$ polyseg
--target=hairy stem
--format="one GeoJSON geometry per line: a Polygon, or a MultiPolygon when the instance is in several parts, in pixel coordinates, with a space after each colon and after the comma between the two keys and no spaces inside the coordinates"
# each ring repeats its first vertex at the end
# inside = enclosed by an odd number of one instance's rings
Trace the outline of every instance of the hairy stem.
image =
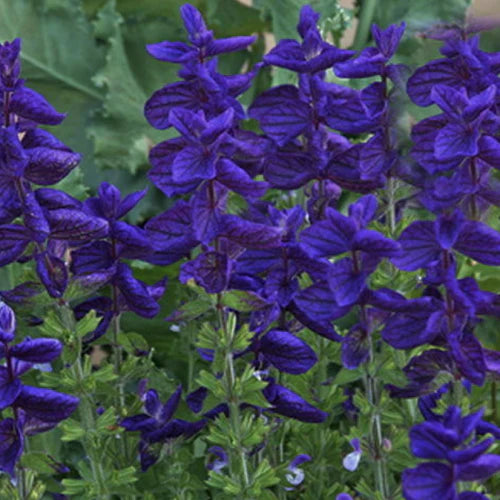
{"type": "Polygon", "coordinates": [[[498,425],[499,422],[498,417],[497,396],[497,386],[496,381],[492,381],[491,384],[491,396],[492,416],[492,420],[494,424],[498,425]]]}
{"type": "MultiPolygon", "coordinates": [[[[82,340],[79,336],[76,338],[77,344],[77,353],[76,360],[72,367],[73,374],[77,382],[78,394],[80,401],[78,408],[82,427],[89,433],[93,432],[96,428],[95,405],[92,399],[92,395],[85,390],[85,374],[82,363],[82,340]]],[[[107,491],[106,485],[106,481],[101,458],[94,443],[85,440],[82,444],[89,458],[93,478],[101,498],[107,500],[111,498],[107,491]]],[[[62,320],[65,327],[68,331],[73,332],[77,329],[72,309],[67,304],[59,305],[62,320]]]]}
{"type": "Polygon", "coordinates": [[[396,201],[395,197],[396,191],[396,184],[395,179],[390,175],[387,182],[387,193],[388,199],[387,212],[387,216],[389,224],[390,237],[394,239],[396,227],[396,201]]]}
{"type": "Polygon", "coordinates": [[[232,456],[230,461],[231,469],[231,473],[236,482],[240,479],[233,466],[235,458],[240,462],[245,488],[250,487],[250,478],[245,450],[242,442],[241,425],[240,402],[238,396],[235,391],[236,379],[232,347],[235,331],[227,325],[226,316],[222,302],[222,294],[217,294],[217,309],[220,326],[224,335],[225,341],[225,357],[224,374],[227,384],[227,400],[229,405],[231,428],[235,441],[235,446],[230,451],[232,456]]]}
{"type": "MultiPolygon", "coordinates": [[[[369,365],[366,370],[365,382],[367,398],[373,408],[373,414],[369,429],[369,436],[370,442],[373,452],[374,474],[375,483],[377,492],[381,493],[383,499],[386,500],[390,498],[389,489],[389,483],[386,462],[383,449],[383,440],[382,425],[379,407],[380,403],[379,391],[376,378],[373,376],[369,367],[373,362],[374,355],[371,335],[369,332],[369,365]]],[[[362,317],[366,316],[363,306],[362,309],[362,317]]]]}

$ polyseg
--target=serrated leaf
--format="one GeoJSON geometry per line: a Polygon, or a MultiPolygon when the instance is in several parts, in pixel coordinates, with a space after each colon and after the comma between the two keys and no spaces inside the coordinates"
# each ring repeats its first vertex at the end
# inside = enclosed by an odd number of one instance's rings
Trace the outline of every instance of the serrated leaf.
{"type": "Polygon", "coordinates": [[[85,436],[86,432],[82,427],[78,421],[71,419],[67,419],[61,423],[59,427],[62,431],[63,435],[61,438],[62,441],[77,441],[81,439],[85,436]]]}
{"type": "Polygon", "coordinates": [[[89,130],[89,135],[94,141],[95,158],[98,166],[109,168],[127,168],[133,175],[142,166],[148,165],[148,157],[149,149],[166,135],[154,130],[146,121],[143,115],[144,104],[148,96],[144,90],[138,83],[131,68],[125,47],[121,29],[123,18],[115,11],[115,1],[110,1],[99,11],[97,20],[95,24],[97,32],[107,36],[108,50],[104,67],[93,77],[93,81],[99,88],[104,89],[106,93],[103,105],[93,121],[93,125],[89,130]]]}
{"type": "Polygon", "coordinates": [[[97,382],[102,383],[110,382],[114,380],[119,377],[114,372],[113,366],[109,364],[104,366],[92,373],[91,377],[93,381],[97,382]]]}
{"type": "Polygon", "coordinates": [[[78,495],[85,492],[89,486],[89,482],[78,479],[63,479],[62,482],[64,488],[63,493],[66,495],[78,495]]]}
{"type": "Polygon", "coordinates": [[[241,290],[232,290],[224,293],[222,297],[222,301],[223,305],[240,312],[248,312],[261,309],[269,305],[262,297],[252,292],[241,290]]]}
{"type": "Polygon", "coordinates": [[[131,354],[135,354],[139,351],[147,352],[149,350],[149,346],[145,338],[141,335],[137,333],[132,332],[126,333],[120,332],[118,335],[118,342],[127,352],[131,354]]]}
{"type": "Polygon", "coordinates": [[[21,465],[36,472],[40,474],[54,474],[56,471],[54,461],[49,458],[46,454],[41,452],[31,451],[22,455],[21,461],[21,465]]]}
{"type": "Polygon", "coordinates": [[[212,304],[205,299],[201,298],[201,299],[192,300],[180,306],[172,315],[171,320],[176,321],[191,321],[197,318],[212,308],[212,304]]]}
{"type": "Polygon", "coordinates": [[[341,368],[341,369],[337,374],[333,382],[337,385],[342,385],[350,383],[358,380],[363,377],[363,373],[360,369],[350,370],[345,368],[341,368]]]}
{"type": "Polygon", "coordinates": [[[81,320],[77,322],[76,327],[76,335],[79,337],[83,337],[94,330],[95,330],[101,319],[96,316],[96,311],[92,310],[84,316],[81,320]]]}
{"type": "Polygon", "coordinates": [[[254,476],[255,485],[262,489],[279,483],[279,478],[276,476],[274,471],[267,460],[265,459],[260,462],[254,476]]]}

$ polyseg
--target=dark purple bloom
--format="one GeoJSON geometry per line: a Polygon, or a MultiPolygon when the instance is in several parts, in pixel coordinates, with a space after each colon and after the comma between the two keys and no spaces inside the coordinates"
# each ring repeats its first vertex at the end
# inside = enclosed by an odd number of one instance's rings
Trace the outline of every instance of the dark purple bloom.
{"type": "Polygon", "coordinates": [[[270,410],[279,414],[305,422],[314,423],[322,422],[328,417],[327,413],[313,406],[292,391],[280,385],[275,383],[274,379],[268,379],[269,384],[263,391],[264,396],[272,406],[270,410]]]}
{"type": "Polygon", "coordinates": [[[392,25],[385,30],[381,30],[378,26],[372,25],[372,35],[375,41],[377,47],[369,47],[362,50],[358,57],[346,62],[342,62],[335,64],[335,72],[337,76],[344,78],[361,78],[378,75],[385,76],[392,76],[391,70],[390,66],[385,66],[394,54],[403,35],[406,26],[404,22],[400,26],[392,25]]]}
{"type": "Polygon", "coordinates": [[[279,370],[286,373],[297,374],[304,373],[310,369],[317,361],[317,357],[314,351],[302,340],[289,332],[280,330],[271,330],[258,340],[254,348],[263,358],[274,366],[279,370]]]}
{"type": "Polygon", "coordinates": [[[377,204],[374,195],[368,195],[361,198],[349,207],[349,216],[344,215],[333,209],[328,208],[325,213],[326,219],[315,223],[301,233],[301,242],[305,250],[313,257],[323,257],[348,253],[353,258],[345,258],[337,261],[331,265],[328,274],[328,281],[335,300],[338,306],[348,306],[355,303],[364,289],[367,276],[374,270],[377,263],[384,257],[394,257],[400,254],[399,244],[385,237],[376,231],[365,229],[366,225],[374,218],[377,204]]]}
{"type": "Polygon", "coordinates": [[[312,460],[311,456],[307,454],[300,454],[295,457],[290,463],[287,468],[288,471],[285,477],[290,484],[294,487],[298,486],[304,481],[305,475],[303,471],[299,466],[303,464],[312,460]]]}
{"type": "Polygon", "coordinates": [[[183,264],[179,278],[182,283],[186,283],[189,279],[195,279],[198,284],[204,288],[207,293],[218,293],[224,290],[228,285],[232,268],[232,262],[227,255],[213,251],[207,251],[198,255],[196,259],[183,264]]]}
{"type": "Polygon", "coordinates": [[[255,41],[255,37],[251,36],[245,36],[233,37],[225,39],[214,39],[212,31],[208,30],[200,12],[196,8],[189,4],[184,4],[180,10],[181,14],[191,45],[180,42],[170,42],[166,41],[148,45],[147,50],[154,57],[162,61],[177,63],[187,63],[191,61],[198,61],[203,62],[204,59],[224,53],[242,50],[255,41]]]}
{"type": "Polygon", "coordinates": [[[217,55],[243,50],[256,39],[251,36],[242,36],[215,40],[212,31],[208,30],[200,13],[195,7],[187,4],[181,7],[181,13],[190,43],[165,41],[147,46],[148,53],[159,60],[183,64],[179,74],[184,81],[172,83],[155,92],[145,105],[145,115],[152,126],[161,129],[170,128],[169,113],[175,109],[182,109],[196,112],[202,109],[209,119],[231,108],[240,119],[244,116],[243,109],[235,97],[248,89],[260,65],[245,75],[222,75],[217,70],[217,55]]]}
{"type": "Polygon", "coordinates": [[[336,500],[353,500],[351,496],[352,495],[350,495],[346,493],[339,493],[341,494],[337,495],[336,500]]]}
{"type": "Polygon", "coordinates": [[[27,338],[20,343],[13,345],[9,344],[14,340],[15,324],[15,317],[13,311],[0,301],[0,359],[5,358],[6,364],[0,367],[0,411],[10,406],[13,411],[14,418],[8,418],[0,421],[0,451],[1,449],[0,469],[14,476],[14,468],[23,451],[25,437],[49,430],[71,415],[78,405],[79,399],[73,396],[51,390],[24,385],[19,377],[37,364],[50,362],[59,356],[63,346],[58,340],[43,338],[33,339],[27,338]]]}
{"type": "Polygon", "coordinates": [[[354,52],[337,48],[324,41],[321,36],[317,27],[319,16],[310,6],[306,5],[300,10],[300,18],[297,29],[303,40],[302,44],[295,40],[290,39],[280,40],[277,45],[264,58],[265,63],[289,69],[301,73],[315,73],[319,71],[323,71],[333,66],[334,63],[344,61],[352,56],[354,52]]]}
{"type": "Polygon", "coordinates": [[[228,456],[224,449],[219,446],[211,446],[207,451],[212,454],[216,457],[213,461],[207,464],[207,469],[214,472],[219,473],[223,468],[228,466],[229,461],[228,456]]]}
{"type": "Polygon", "coordinates": [[[398,241],[402,247],[403,253],[391,259],[397,267],[409,271],[427,267],[439,261],[449,250],[453,249],[487,265],[500,265],[500,234],[483,223],[476,221],[465,221],[462,213],[458,210],[449,215],[443,215],[434,221],[418,221],[413,223],[404,230],[398,241]]]}
{"type": "Polygon", "coordinates": [[[139,448],[141,463],[141,468],[144,472],[159,459],[158,454],[156,454],[152,446],[156,443],[165,442],[183,436],[188,437],[194,434],[206,424],[204,420],[194,423],[179,419],[174,419],[173,416],[180,402],[182,386],[178,386],[176,390],[164,404],[161,403],[157,392],[153,389],[148,390],[141,398],[144,404],[144,413],[123,419],[120,423],[127,431],[139,431],[141,436],[141,440],[139,444],[139,448]]]}
{"type": "Polygon", "coordinates": [[[485,453],[494,441],[492,437],[476,443],[466,443],[467,439],[476,429],[481,419],[483,411],[479,411],[462,418],[459,408],[451,405],[443,416],[442,421],[426,421],[413,427],[410,432],[410,443],[413,454],[420,458],[442,460],[446,462],[428,462],[419,465],[415,468],[405,470],[403,474],[403,492],[406,499],[411,500],[427,499],[439,496],[443,498],[457,498],[456,483],[462,481],[472,481],[486,479],[500,470],[500,456],[485,453]]]}

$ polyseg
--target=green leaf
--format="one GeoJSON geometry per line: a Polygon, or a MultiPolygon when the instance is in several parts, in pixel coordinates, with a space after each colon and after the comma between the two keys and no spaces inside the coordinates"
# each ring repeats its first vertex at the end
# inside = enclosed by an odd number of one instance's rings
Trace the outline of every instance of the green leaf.
{"type": "Polygon", "coordinates": [[[64,2],[52,2],[50,7],[46,3],[32,0],[18,0],[14,2],[4,0],[0,2],[0,38],[11,40],[16,37],[23,37],[21,57],[23,64],[23,75],[32,81],[57,81],[61,86],[72,89],[98,101],[102,98],[102,94],[91,82],[91,77],[102,60],[102,50],[95,44],[91,26],[85,17],[77,0],[68,0],[64,2]],[[74,57],[78,54],[85,54],[85,57],[74,57]]]}
{"type": "Polygon", "coordinates": [[[97,114],[89,131],[90,136],[94,141],[95,157],[97,166],[111,168],[126,168],[132,173],[136,173],[139,167],[143,165],[148,165],[148,150],[165,135],[154,130],[146,121],[143,115],[143,107],[148,96],[138,83],[131,69],[125,48],[121,28],[124,19],[115,11],[115,1],[110,1],[99,11],[97,20],[95,24],[96,31],[107,38],[108,44],[108,50],[104,67],[93,77],[93,82],[99,87],[106,90],[106,96],[102,107],[97,114]]]}
{"type": "Polygon", "coordinates": [[[97,317],[96,313],[93,309],[83,317],[76,325],[76,335],[79,337],[83,337],[89,333],[96,329],[101,319],[97,317]]]}
{"type": "Polygon", "coordinates": [[[87,377],[95,381],[95,382],[104,383],[110,382],[114,380],[119,377],[114,372],[113,366],[110,364],[104,366],[92,373],[91,377],[87,377]]]}
{"type": "Polygon", "coordinates": [[[31,451],[22,455],[21,461],[21,465],[34,471],[40,474],[54,474],[56,471],[55,466],[55,462],[48,457],[46,453],[41,452],[31,451]]]}
{"type": "Polygon", "coordinates": [[[224,293],[222,297],[222,304],[225,306],[240,312],[248,312],[264,308],[268,303],[255,293],[249,291],[239,290],[232,290],[224,293]]]}
{"type": "Polygon", "coordinates": [[[204,298],[200,298],[187,302],[179,307],[173,314],[173,319],[176,321],[191,321],[197,318],[208,311],[213,307],[211,302],[210,302],[204,298]]]}
{"type": "Polygon", "coordinates": [[[279,483],[279,479],[276,475],[273,469],[266,458],[260,462],[258,467],[255,472],[254,479],[255,484],[254,488],[256,488],[258,494],[258,490],[263,489],[267,487],[272,486],[279,483]]]}
{"type": "Polygon", "coordinates": [[[109,408],[98,417],[96,424],[96,430],[100,433],[108,433],[112,429],[113,434],[116,434],[116,429],[114,429],[115,425],[116,425],[117,421],[116,413],[114,408],[109,408]]]}
{"type": "Polygon", "coordinates": [[[220,385],[220,381],[212,374],[205,370],[202,370],[199,375],[198,380],[197,378],[196,383],[200,385],[207,388],[213,394],[218,398],[223,399],[225,395],[224,391],[220,385]]]}
{"type": "Polygon", "coordinates": [[[420,31],[426,31],[434,25],[439,24],[454,23],[463,24],[468,7],[470,6],[471,0],[449,0],[441,2],[437,2],[434,0],[422,0],[411,2],[403,2],[399,0],[377,0],[374,21],[384,29],[393,23],[406,22],[407,26],[406,34],[413,34],[420,31]]]}
{"type": "Polygon", "coordinates": [[[362,373],[361,369],[350,370],[345,368],[341,368],[341,369],[336,376],[334,380],[334,384],[338,385],[342,385],[350,383],[358,380],[363,377],[363,373],[362,373]]]}
{"type": "Polygon", "coordinates": [[[71,419],[67,419],[61,423],[59,427],[62,431],[63,435],[61,439],[63,441],[77,441],[81,439],[85,436],[86,432],[82,427],[78,421],[71,419]]]}
{"type": "Polygon", "coordinates": [[[87,481],[85,481],[78,479],[63,479],[62,482],[64,488],[63,493],[70,496],[77,495],[84,493],[88,489],[89,485],[87,481]]]}
{"type": "Polygon", "coordinates": [[[137,333],[132,332],[126,333],[120,332],[118,335],[118,342],[125,350],[127,352],[134,355],[139,351],[148,351],[149,347],[148,343],[145,338],[141,335],[137,333]]]}
{"type": "Polygon", "coordinates": [[[218,36],[225,37],[240,35],[245,36],[254,33],[265,31],[268,27],[261,17],[258,9],[245,5],[236,0],[211,0],[207,5],[206,20],[211,29],[215,29],[218,36]]]}

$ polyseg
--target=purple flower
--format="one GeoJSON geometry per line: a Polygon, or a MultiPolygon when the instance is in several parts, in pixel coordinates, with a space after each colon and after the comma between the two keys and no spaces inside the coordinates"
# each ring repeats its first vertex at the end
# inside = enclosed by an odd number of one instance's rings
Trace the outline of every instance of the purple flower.
{"type": "Polygon", "coordinates": [[[361,198],[349,207],[349,216],[344,215],[333,209],[327,208],[325,220],[315,223],[301,233],[301,242],[305,250],[313,257],[322,257],[339,255],[348,252],[352,258],[345,258],[337,261],[329,268],[328,281],[335,300],[338,306],[349,306],[355,303],[364,289],[367,276],[374,270],[377,263],[384,257],[395,257],[400,254],[400,247],[398,243],[391,240],[372,230],[365,229],[368,223],[374,218],[377,205],[374,195],[368,195],[361,198]]]}
{"type": "Polygon", "coordinates": [[[35,189],[35,185],[47,186],[58,182],[68,175],[80,160],[80,155],[74,152],[47,131],[39,129],[37,125],[56,125],[62,122],[66,115],[57,112],[41,95],[24,86],[24,81],[19,79],[20,61],[20,39],[0,46],[0,98],[2,127],[0,133],[0,266],[7,265],[19,259],[33,260],[40,281],[52,297],[61,298],[69,282],[65,253],[69,246],[78,246],[105,235],[108,229],[106,221],[85,213],[79,201],[57,190],[46,188],[35,189]],[[15,218],[22,218],[22,224],[11,224],[15,218]],[[23,255],[28,247],[33,251],[27,256],[23,255]]]}
{"type": "Polygon", "coordinates": [[[0,410],[10,407],[13,411],[13,418],[8,418],[0,421],[0,469],[14,476],[15,466],[23,452],[25,437],[49,430],[68,417],[78,407],[79,399],[73,396],[46,389],[24,385],[19,377],[38,364],[46,364],[59,356],[62,350],[62,345],[58,340],[45,338],[32,339],[28,338],[17,344],[10,345],[14,339],[15,325],[15,317],[13,311],[0,300],[0,359],[5,358],[5,365],[0,367],[0,410]]]}
{"type": "Polygon", "coordinates": [[[287,468],[287,473],[285,476],[286,480],[294,487],[298,486],[304,481],[305,475],[303,471],[299,466],[306,462],[308,462],[312,460],[311,456],[307,454],[300,454],[295,457],[290,463],[287,468]]]}
{"type": "Polygon", "coordinates": [[[153,127],[163,129],[171,127],[169,111],[180,108],[196,112],[202,109],[209,120],[230,108],[241,119],[244,115],[243,108],[235,98],[249,87],[260,65],[246,75],[223,75],[217,72],[217,55],[243,50],[256,39],[252,36],[242,36],[216,40],[211,31],[207,29],[200,12],[193,6],[187,4],[181,7],[181,13],[190,43],[165,41],[147,46],[148,53],[159,60],[183,64],[179,74],[183,81],[172,83],[155,92],[145,105],[145,116],[153,127]]]}
{"type": "Polygon", "coordinates": [[[262,391],[265,397],[271,405],[270,410],[279,414],[305,422],[314,423],[323,422],[328,417],[327,413],[313,406],[292,391],[276,383],[273,378],[266,379],[270,384],[262,391]]]}
{"type": "Polygon", "coordinates": [[[420,221],[414,222],[404,230],[398,241],[403,251],[400,255],[392,258],[393,263],[398,267],[407,271],[428,267],[439,262],[442,268],[447,265],[442,259],[453,249],[474,259],[486,265],[500,265],[500,234],[483,223],[476,221],[465,221],[462,213],[457,210],[450,215],[441,215],[434,221],[420,221]]]}
{"type": "Polygon", "coordinates": [[[354,52],[337,48],[324,41],[321,36],[317,27],[319,16],[310,6],[304,5],[300,12],[300,18],[297,29],[303,40],[302,44],[294,40],[290,39],[280,40],[277,45],[264,58],[265,63],[284,68],[301,73],[315,73],[319,71],[323,71],[331,67],[336,63],[344,61],[352,56],[354,52]]]}
{"type": "Polygon", "coordinates": [[[162,61],[177,63],[187,63],[191,61],[198,61],[203,62],[204,58],[209,58],[224,53],[242,50],[255,41],[255,36],[247,36],[233,37],[225,39],[214,39],[212,31],[208,30],[200,12],[193,6],[189,4],[185,4],[180,9],[181,14],[191,45],[180,42],[170,42],[166,41],[148,45],[147,50],[154,57],[162,61]]]}
{"type": "Polygon", "coordinates": [[[227,467],[229,462],[228,455],[222,447],[218,446],[211,446],[207,451],[212,454],[216,457],[213,461],[207,464],[207,469],[216,473],[220,473],[223,468],[227,467]]]}
{"type": "Polygon", "coordinates": [[[344,468],[351,472],[356,470],[359,464],[361,458],[362,452],[359,439],[355,438],[350,441],[350,443],[354,451],[345,456],[342,463],[344,468]]]}
{"type": "Polygon", "coordinates": [[[342,78],[363,78],[376,75],[387,76],[393,76],[394,65],[385,66],[394,54],[403,35],[406,26],[403,22],[400,26],[392,25],[383,31],[376,25],[372,25],[372,35],[376,43],[376,47],[369,47],[362,50],[358,57],[346,62],[337,63],[334,68],[336,75],[342,78]]]}
{"type": "Polygon", "coordinates": [[[294,374],[299,374],[307,372],[317,361],[317,357],[314,351],[302,340],[296,336],[286,331],[278,330],[273,329],[260,338],[255,341],[252,348],[259,356],[282,372],[294,374]]]}
{"type": "Polygon", "coordinates": [[[139,451],[141,463],[141,469],[145,471],[158,460],[159,456],[153,445],[156,443],[162,443],[182,436],[189,437],[195,433],[204,426],[206,421],[202,420],[194,423],[179,419],[174,419],[173,416],[180,402],[182,386],[178,386],[176,390],[170,397],[165,404],[161,404],[158,394],[154,389],[148,390],[141,398],[144,404],[144,413],[123,419],[119,424],[128,431],[139,431],[141,436],[141,440],[139,444],[139,451]]]}
{"type": "Polygon", "coordinates": [[[407,500],[417,500],[437,497],[452,498],[457,498],[456,484],[461,481],[485,480],[500,470],[500,456],[486,453],[494,439],[488,438],[478,442],[467,442],[468,438],[476,429],[481,419],[483,411],[479,411],[465,417],[461,417],[461,410],[451,405],[443,416],[442,421],[426,421],[413,427],[410,432],[410,445],[413,454],[420,458],[436,460],[440,460],[444,462],[426,462],[412,469],[406,469],[403,474],[403,493],[407,500]]]}

